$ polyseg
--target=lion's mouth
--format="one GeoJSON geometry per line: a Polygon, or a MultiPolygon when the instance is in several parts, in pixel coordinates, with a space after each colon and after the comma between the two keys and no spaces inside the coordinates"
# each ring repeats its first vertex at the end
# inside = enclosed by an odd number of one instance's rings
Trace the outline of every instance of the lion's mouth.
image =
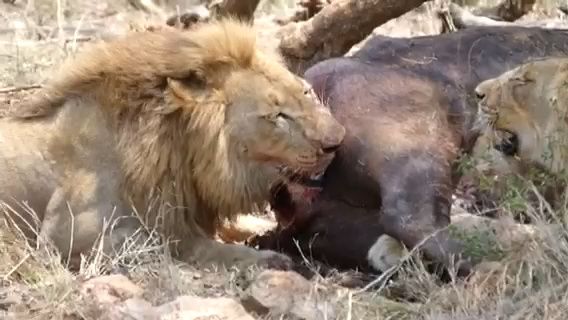
{"type": "Polygon", "coordinates": [[[284,228],[294,225],[298,227],[305,221],[309,220],[312,205],[319,196],[323,188],[323,180],[324,172],[320,172],[308,174],[304,172],[297,172],[285,167],[280,167],[280,171],[285,180],[273,185],[270,191],[271,195],[270,202],[271,207],[274,211],[279,225],[284,228]]]}
{"type": "Polygon", "coordinates": [[[298,170],[295,170],[285,166],[280,166],[278,169],[280,173],[287,181],[287,183],[295,184],[311,188],[320,188],[322,187],[324,171],[320,171],[309,173],[298,170]]]}

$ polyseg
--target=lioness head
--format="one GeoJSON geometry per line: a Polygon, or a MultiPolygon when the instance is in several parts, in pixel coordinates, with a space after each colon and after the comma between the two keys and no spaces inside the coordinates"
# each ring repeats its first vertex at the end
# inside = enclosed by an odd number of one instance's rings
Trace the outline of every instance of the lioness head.
{"type": "Polygon", "coordinates": [[[496,137],[501,136],[500,142],[496,143],[495,147],[508,157],[516,157],[521,161],[538,165],[554,172],[563,169],[567,154],[567,149],[566,96],[564,92],[568,83],[568,59],[558,58],[550,58],[524,64],[508,71],[495,78],[484,81],[477,86],[475,90],[478,100],[480,121],[487,123],[496,137]],[[502,139],[503,134],[508,137],[502,139]]]}

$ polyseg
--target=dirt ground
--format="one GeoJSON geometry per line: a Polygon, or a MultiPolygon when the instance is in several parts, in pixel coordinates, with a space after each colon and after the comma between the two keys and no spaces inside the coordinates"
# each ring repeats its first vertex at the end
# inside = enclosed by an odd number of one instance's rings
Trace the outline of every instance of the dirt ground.
{"type": "MultiPolygon", "coordinates": [[[[442,283],[424,270],[424,266],[414,260],[399,268],[395,278],[372,288],[348,289],[338,286],[339,275],[327,279],[321,278],[313,279],[313,287],[325,286],[334,292],[326,298],[336,308],[335,319],[564,319],[568,308],[566,289],[568,285],[568,235],[563,224],[559,224],[562,236],[546,237],[503,259],[501,263],[489,266],[472,279],[442,283]],[[393,308],[385,298],[403,303],[393,308]]],[[[70,272],[60,263],[60,259],[55,252],[46,248],[38,249],[29,246],[16,234],[10,233],[0,226],[0,319],[98,319],[101,310],[81,293],[80,285],[85,279],[111,272],[127,273],[130,279],[144,289],[143,298],[155,305],[165,303],[180,295],[189,294],[204,297],[241,297],[256,270],[207,270],[172,261],[164,247],[157,242],[148,243],[146,252],[127,252],[124,256],[108,261],[98,256],[88,257],[79,272],[70,272]]],[[[157,18],[136,10],[125,0],[110,1],[64,0],[38,0],[27,2],[18,0],[13,4],[0,2],[0,104],[15,104],[24,96],[33,93],[37,86],[48,78],[52,69],[88,41],[127,32],[130,26],[161,23],[157,18]]],[[[375,33],[405,37],[439,33],[440,27],[433,5],[428,3],[421,7],[376,29],[375,33]]],[[[259,36],[268,43],[274,42],[273,32],[277,28],[272,19],[291,10],[293,1],[264,1],[257,13],[259,36]]],[[[563,19],[556,11],[544,9],[526,19],[537,19],[543,15],[563,19]]],[[[263,315],[257,318],[290,319],[295,317],[263,315]]],[[[566,221],[566,211],[558,212],[561,221],[566,221]]],[[[539,208],[533,208],[534,214],[539,216],[539,208]]]]}

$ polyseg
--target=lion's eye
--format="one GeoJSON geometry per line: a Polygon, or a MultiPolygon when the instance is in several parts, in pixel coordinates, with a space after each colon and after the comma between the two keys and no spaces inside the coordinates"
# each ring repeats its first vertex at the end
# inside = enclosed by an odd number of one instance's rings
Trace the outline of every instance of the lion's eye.
{"type": "Polygon", "coordinates": [[[263,116],[262,117],[267,120],[274,123],[281,123],[291,121],[293,120],[292,117],[285,113],[281,112],[277,112],[275,113],[267,114],[263,116]]]}

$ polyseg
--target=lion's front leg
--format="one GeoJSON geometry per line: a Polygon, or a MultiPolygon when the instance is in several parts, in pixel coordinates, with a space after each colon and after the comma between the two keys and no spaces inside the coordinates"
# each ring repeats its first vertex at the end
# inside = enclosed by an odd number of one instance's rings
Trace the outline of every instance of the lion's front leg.
{"type": "Polygon", "coordinates": [[[79,267],[81,255],[89,255],[92,249],[101,251],[106,256],[113,256],[121,247],[124,242],[135,234],[140,225],[137,218],[124,215],[125,211],[118,199],[105,192],[101,192],[105,185],[92,183],[97,188],[87,188],[83,185],[70,188],[66,186],[61,186],[55,189],[47,205],[38,237],[38,243],[51,242],[57,249],[63,259],[68,261],[70,267],[79,267]],[[103,244],[99,247],[92,247],[98,244],[96,240],[101,240],[103,244]]]}
{"type": "Polygon", "coordinates": [[[271,250],[259,250],[239,244],[229,244],[221,243],[212,239],[204,238],[195,238],[180,247],[180,258],[188,262],[194,263],[201,267],[217,266],[245,268],[254,265],[261,267],[285,270],[289,270],[293,268],[294,264],[291,258],[287,256],[271,250]]]}

